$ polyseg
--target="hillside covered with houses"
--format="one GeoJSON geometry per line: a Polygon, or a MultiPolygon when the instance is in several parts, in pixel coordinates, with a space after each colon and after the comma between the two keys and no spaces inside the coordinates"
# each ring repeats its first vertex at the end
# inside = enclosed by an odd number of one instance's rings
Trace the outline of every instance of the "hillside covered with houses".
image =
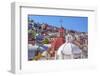
{"type": "Polygon", "coordinates": [[[88,33],[86,32],[82,32],[74,30],[68,29],[63,27],[63,25],[60,26],[62,27],[56,27],[58,26],[48,24],[46,23],[42,23],[42,24],[29,19],[28,22],[28,59],[29,61],[36,60],[48,60],[63,59],[81,59],[88,58],[88,33]],[[68,54],[63,52],[62,54],[61,49],[66,50],[68,50],[68,54]],[[70,48],[68,47],[70,46],[70,48]],[[68,49],[69,48],[69,51],[68,49]]]}

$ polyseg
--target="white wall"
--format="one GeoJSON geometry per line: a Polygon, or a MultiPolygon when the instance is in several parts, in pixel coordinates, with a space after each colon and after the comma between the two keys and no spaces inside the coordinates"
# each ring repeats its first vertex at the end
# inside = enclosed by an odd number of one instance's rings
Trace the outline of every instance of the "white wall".
{"type": "MultiPolygon", "coordinates": [[[[100,50],[99,49],[100,45],[99,47],[100,43],[99,45],[100,41],[100,25],[99,27],[100,23],[99,21],[100,19],[100,1],[98,0],[1,0],[0,5],[0,76],[12,76],[14,75],[8,72],[8,71],[10,68],[10,54],[11,56],[10,52],[11,54],[10,48],[11,50],[10,46],[11,48],[11,42],[10,37],[11,39],[10,35],[11,37],[11,14],[10,9],[11,11],[10,4],[10,3],[14,1],[21,2],[26,2],[31,3],[31,2],[35,3],[34,2],[38,4],[41,3],[48,3],[48,2],[54,5],[55,3],[56,5],[56,3],[60,5],[61,4],[66,5],[70,5],[74,6],[72,5],[81,6],[92,6],[97,7],[98,11],[97,10],[98,15],[97,13],[97,19],[98,23],[97,21],[98,27],[97,25],[98,31],[98,40],[99,38],[97,45],[98,43],[97,50],[98,50],[97,53],[97,68],[94,68],[94,67],[90,69],[81,68],[75,69],[72,70],[72,69],[67,70],[59,72],[45,73],[41,73],[29,74],[29,75],[39,76],[46,76],[50,75],[48,76],[54,75],[63,76],[67,76],[71,75],[71,76],[75,75],[75,76],[77,75],[78,76],[82,75],[80,76],[89,76],[87,75],[91,76],[89,75],[93,76],[96,75],[94,76],[99,76],[98,74],[100,70],[100,59],[99,61],[100,55],[99,56],[100,50]]],[[[28,75],[28,74],[24,74],[25,76],[29,76],[28,75]]]]}

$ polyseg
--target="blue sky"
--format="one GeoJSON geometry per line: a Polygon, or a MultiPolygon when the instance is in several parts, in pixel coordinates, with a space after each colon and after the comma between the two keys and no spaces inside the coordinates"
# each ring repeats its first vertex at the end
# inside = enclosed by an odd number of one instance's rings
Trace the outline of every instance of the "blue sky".
{"type": "Polygon", "coordinates": [[[63,27],[70,30],[74,30],[82,32],[88,32],[88,17],[83,17],[69,16],[49,16],[35,15],[29,15],[28,18],[34,20],[36,22],[43,23],[47,23],[47,24],[59,27],[61,26],[61,23],[63,27]]]}

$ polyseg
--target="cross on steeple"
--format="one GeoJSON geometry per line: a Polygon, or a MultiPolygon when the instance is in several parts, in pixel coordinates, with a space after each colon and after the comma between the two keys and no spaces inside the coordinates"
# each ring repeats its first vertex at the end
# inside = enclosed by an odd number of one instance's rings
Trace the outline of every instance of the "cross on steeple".
{"type": "Polygon", "coordinates": [[[63,20],[61,18],[60,20],[61,28],[62,26],[63,20]]]}

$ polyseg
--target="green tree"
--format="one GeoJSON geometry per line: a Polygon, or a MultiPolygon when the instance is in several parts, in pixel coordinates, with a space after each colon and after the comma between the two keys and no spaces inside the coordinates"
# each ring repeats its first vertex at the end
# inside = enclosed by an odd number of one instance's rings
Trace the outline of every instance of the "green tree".
{"type": "Polygon", "coordinates": [[[43,42],[44,44],[48,44],[49,42],[48,38],[45,38],[43,42]]]}

